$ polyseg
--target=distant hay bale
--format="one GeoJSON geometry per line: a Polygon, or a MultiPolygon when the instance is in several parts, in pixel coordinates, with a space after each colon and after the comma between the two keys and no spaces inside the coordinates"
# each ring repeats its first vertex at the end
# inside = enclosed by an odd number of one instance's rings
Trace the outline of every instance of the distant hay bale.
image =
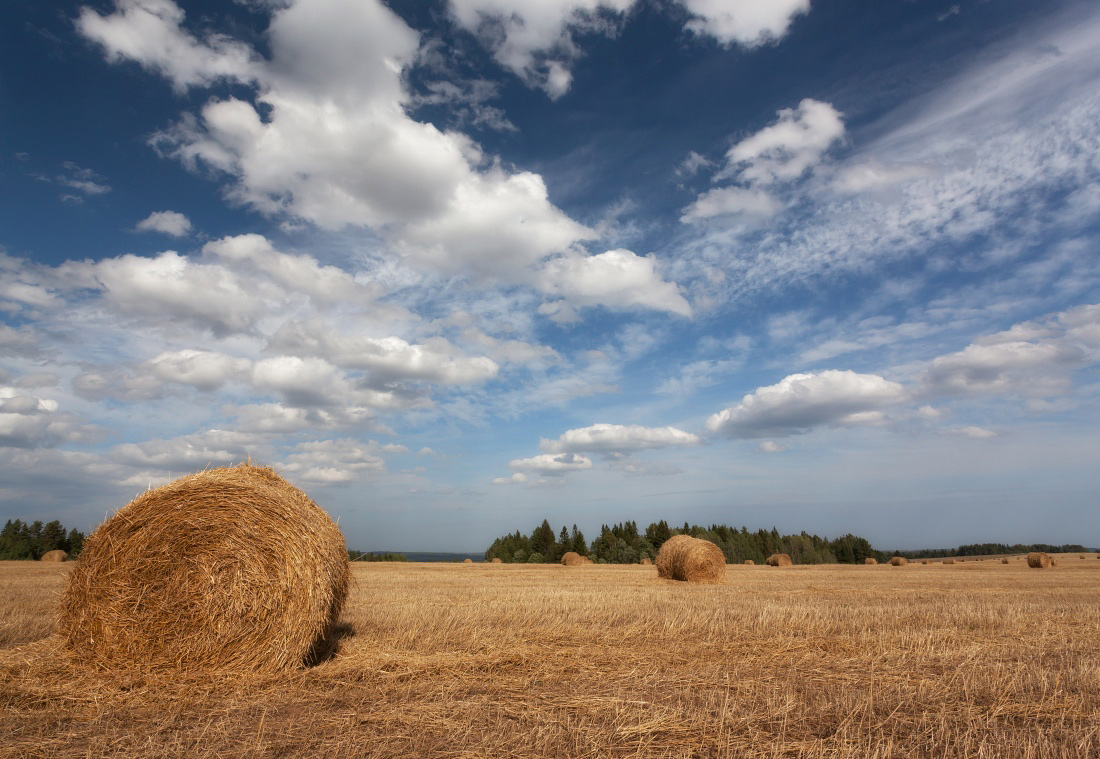
{"type": "Polygon", "coordinates": [[[463,561],[464,564],[470,564],[474,563],[472,559],[470,558],[465,558],[463,561]]]}
{"type": "Polygon", "coordinates": [[[682,581],[704,583],[716,583],[722,581],[725,571],[725,558],[720,548],[712,542],[687,535],[682,534],[673,536],[663,543],[658,553],[656,564],[659,577],[682,581]]]}
{"type": "Polygon", "coordinates": [[[68,558],[68,554],[63,550],[59,549],[55,549],[45,553],[40,557],[40,561],[51,562],[65,562],[68,558]]]}
{"type": "Polygon", "coordinates": [[[647,566],[651,566],[653,563],[651,559],[647,557],[646,557],[641,560],[640,564],[643,565],[647,566]]]}
{"type": "Polygon", "coordinates": [[[503,560],[498,557],[494,557],[491,561],[492,564],[499,564],[504,563],[501,561],[503,560]]]}
{"type": "Polygon", "coordinates": [[[746,565],[754,566],[755,565],[755,561],[751,559],[747,559],[743,562],[745,566],[746,565]]]}
{"type": "Polygon", "coordinates": [[[561,564],[565,566],[578,566],[584,563],[581,556],[577,553],[572,551],[568,551],[562,557],[561,564]]]}
{"type": "Polygon", "coordinates": [[[864,561],[864,565],[877,565],[878,563],[877,559],[871,557],[867,557],[864,561]]]}
{"type": "Polygon", "coordinates": [[[765,563],[769,566],[779,567],[784,566],[792,566],[793,563],[789,555],[782,553],[776,553],[768,557],[765,563]]]}
{"type": "Polygon", "coordinates": [[[1004,564],[1009,564],[1010,562],[1010,560],[1006,557],[1001,559],[1001,563],[1004,564]]]}
{"type": "Polygon", "coordinates": [[[1049,555],[1044,552],[1031,552],[1026,557],[1029,568],[1048,568],[1052,565],[1052,561],[1049,555]]]}
{"type": "Polygon", "coordinates": [[[942,561],[942,564],[948,565],[952,565],[956,563],[954,559],[946,559],[942,561]]]}
{"type": "Polygon", "coordinates": [[[922,566],[923,565],[927,565],[931,562],[927,559],[925,559],[921,561],[922,566]]]}
{"type": "Polygon", "coordinates": [[[898,556],[893,556],[889,561],[890,566],[908,566],[908,560],[906,557],[898,556]]]}
{"type": "Polygon", "coordinates": [[[319,656],[328,644],[348,590],[349,566],[344,537],[335,523],[307,495],[267,468],[246,464],[197,472],[140,495],[113,515],[89,536],[62,598],[59,629],[75,660],[103,668],[173,668],[179,670],[277,671],[296,668],[319,656]]]}

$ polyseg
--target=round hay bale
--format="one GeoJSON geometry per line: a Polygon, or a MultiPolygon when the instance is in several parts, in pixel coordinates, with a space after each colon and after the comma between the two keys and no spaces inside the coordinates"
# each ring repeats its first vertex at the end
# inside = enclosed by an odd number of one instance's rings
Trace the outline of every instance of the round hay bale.
{"type": "Polygon", "coordinates": [[[502,560],[498,557],[494,557],[491,561],[492,564],[503,564],[502,560]]]}
{"type": "Polygon", "coordinates": [[[923,565],[927,565],[931,562],[927,559],[925,559],[921,561],[922,566],[923,565]]]}
{"type": "Polygon", "coordinates": [[[562,557],[561,564],[565,566],[577,566],[584,563],[581,556],[577,553],[572,551],[568,551],[562,557]]]}
{"type": "Polygon", "coordinates": [[[63,595],[59,629],[75,659],[104,668],[170,668],[180,670],[278,671],[296,668],[318,657],[327,645],[348,591],[349,567],[344,537],[335,523],[309,497],[268,468],[245,465],[205,470],[143,493],[109,518],[88,538],[63,595]]]}
{"type": "Polygon", "coordinates": [[[889,561],[890,566],[908,566],[908,560],[906,557],[898,556],[893,556],[889,561]]]}
{"type": "Polygon", "coordinates": [[[792,566],[793,563],[789,555],[777,553],[770,555],[766,561],[766,565],[775,567],[786,566],[792,566]]]}
{"type": "Polygon", "coordinates": [[[755,566],[755,561],[751,559],[746,559],[743,563],[745,564],[743,565],[755,566]]]}
{"type": "Polygon", "coordinates": [[[954,559],[946,559],[942,561],[942,564],[948,565],[952,565],[956,563],[954,559]]]}
{"type": "Polygon", "coordinates": [[[68,554],[63,550],[59,549],[55,549],[45,553],[40,557],[40,561],[51,562],[65,562],[68,558],[68,554]]]}
{"type": "Polygon", "coordinates": [[[1029,568],[1048,568],[1052,565],[1052,561],[1049,555],[1044,552],[1031,552],[1026,557],[1029,568]]]}
{"type": "Polygon", "coordinates": [[[649,557],[644,557],[640,562],[641,565],[650,566],[654,563],[652,561],[649,557]]]}
{"type": "Polygon", "coordinates": [[[470,558],[465,558],[463,561],[464,564],[472,564],[474,563],[472,559],[470,558]]]}
{"type": "Polygon", "coordinates": [[[723,579],[726,565],[724,555],[719,547],[712,542],[687,535],[680,534],[670,538],[661,545],[656,561],[659,577],[682,581],[702,583],[718,583],[723,579]]]}
{"type": "Polygon", "coordinates": [[[1009,564],[1010,562],[1010,560],[1006,557],[1001,559],[1001,563],[1004,564],[1009,564]]]}
{"type": "Polygon", "coordinates": [[[867,557],[864,561],[864,565],[877,565],[878,563],[877,559],[871,557],[867,557]]]}

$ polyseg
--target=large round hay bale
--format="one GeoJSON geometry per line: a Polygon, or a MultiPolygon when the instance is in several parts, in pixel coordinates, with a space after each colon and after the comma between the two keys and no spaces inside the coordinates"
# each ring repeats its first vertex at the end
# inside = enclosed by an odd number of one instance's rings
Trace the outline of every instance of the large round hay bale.
{"type": "Polygon", "coordinates": [[[704,583],[717,583],[723,579],[725,571],[725,558],[720,548],[713,542],[681,534],[673,536],[664,542],[659,550],[656,562],[659,577],[682,581],[704,583]]]}
{"type": "Polygon", "coordinates": [[[40,561],[51,562],[65,562],[68,558],[68,554],[63,550],[59,549],[55,549],[44,553],[40,558],[40,561]]]}
{"type": "Polygon", "coordinates": [[[1030,568],[1048,568],[1052,565],[1052,561],[1048,554],[1044,552],[1032,552],[1027,555],[1027,563],[1030,568]]]}
{"type": "Polygon", "coordinates": [[[572,551],[568,551],[562,557],[561,564],[565,566],[577,566],[584,563],[581,556],[577,553],[572,551]]]}
{"type": "Polygon", "coordinates": [[[298,667],[318,655],[334,627],[347,592],[349,569],[344,536],[326,513],[307,496],[268,468],[244,465],[200,471],[143,493],[104,522],[86,541],[62,599],[60,629],[71,652],[86,663],[107,668],[131,667],[188,670],[284,670],[298,667]]]}
{"type": "Polygon", "coordinates": [[[492,564],[503,564],[502,559],[498,557],[494,557],[491,561],[492,564]]]}
{"type": "Polygon", "coordinates": [[[786,566],[792,566],[793,562],[788,554],[775,553],[768,557],[766,561],[766,565],[775,567],[786,566]]]}
{"type": "Polygon", "coordinates": [[[745,566],[746,565],[754,566],[755,565],[755,561],[751,559],[747,559],[743,562],[745,566]]]}
{"type": "Polygon", "coordinates": [[[878,563],[877,559],[873,557],[867,557],[864,561],[864,565],[877,565],[878,563]]]}
{"type": "Polygon", "coordinates": [[[1008,558],[1006,557],[1001,559],[1001,563],[1004,564],[1009,564],[1010,562],[1008,558]]]}
{"type": "Polygon", "coordinates": [[[640,564],[643,565],[647,566],[651,566],[653,563],[651,559],[647,557],[646,557],[641,560],[640,564]]]}
{"type": "Polygon", "coordinates": [[[906,557],[898,556],[893,556],[889,561],[890,566],[908,566],[908,560],[906,557]]]}
{"type": "Polygon", "coordinates": [[[946,559],[942,561],[942,564],[949,565],[953,565],[956,563],[954,559],[946,559]]]}

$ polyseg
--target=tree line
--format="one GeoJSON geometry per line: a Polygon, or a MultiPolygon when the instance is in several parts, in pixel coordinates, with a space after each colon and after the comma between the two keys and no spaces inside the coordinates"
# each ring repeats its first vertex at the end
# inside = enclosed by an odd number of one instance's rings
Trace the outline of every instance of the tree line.
{"type": "Polygon", "coordinates": [[[72,558],[80,554],[85,538],[84,533],[74,529],[66,530],[60,521],[54,520],[44,524],[39,520],[30,523],[26,523],[18,519],[8,519],[0,533],[0,560],[39,560],[43,554],[56,549],[65,550],[72,558]]]}
{"type": "Polygon", "coordinates": [[[981,543],[964,545],[951,549],[923,549],[915,551],[904,551],[899,554],[909,559],[936,558],[959,556],[982,556],[1002,554],[1017,554],[1033,552],[1060,553],[1084,553],[1092,550],[1078,544],[1055,545],[1038,543],[1034,544],[1021,544],[981,543]]]}
{"type": "Polygon", "coordinates": [[[739,529],[723,525],[704,526],[685,524],[674,529],[664,520],[652,523],[642,531],[633,520],[601,527],[600,534],[589,543],[575,524],[570,531],[564,525],[557,535],[545,518],[528,536],[519,531],[497,538],[485,552],[486,561],[497,558],[506,563],[556,563],[567,551],[573,551],[598,563],[632,564],[647,558],[654,560],[662,544],[675,534],[685,534],[712,541],[722,550],[728,563],[742,563],[748,559],[761,564],[773,553],[787,553],[796,564],[861,563],[868,557],[886,561],[892,554],[876,551],[866,539],[850,534],[832,540],[803,532],[796,535],[780,535],[776,529],[751,531],[743,526],[739,529]]]}

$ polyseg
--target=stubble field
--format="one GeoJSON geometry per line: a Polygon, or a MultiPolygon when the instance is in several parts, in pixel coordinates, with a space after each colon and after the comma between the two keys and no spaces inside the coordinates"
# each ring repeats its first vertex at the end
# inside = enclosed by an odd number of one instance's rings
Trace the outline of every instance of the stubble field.
{"type": "Polygon", "coordinates": [[[730,566],[721,585],[691,585],[658,579],[652,566],[356,564],[338,652],[318,666],[279,676],[160,675],[133,671],[109,674],[88,671],[58,647],[53,614],[69,566],[0,561],[0,756],[290,757],[1015,757],[1100,757],[1100,560],[1073,555],[1048,570],[1030,570],[1020,559],[947,565],[794,567],[730,566]]]}

